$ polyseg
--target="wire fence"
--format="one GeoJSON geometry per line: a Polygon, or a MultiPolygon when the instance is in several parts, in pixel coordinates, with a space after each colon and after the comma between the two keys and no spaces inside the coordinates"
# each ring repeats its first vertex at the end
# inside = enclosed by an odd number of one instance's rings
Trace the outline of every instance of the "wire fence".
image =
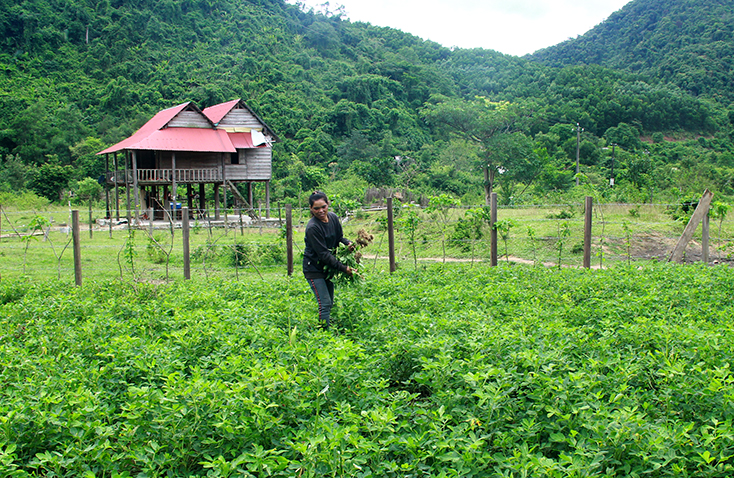
{"type": "MultiPolygon", "coordinates": [[[[118,279],[142,281],[168,281],[182,278],[185,260],[181,217],[169,217],[165,220],[133,219],[131,224],[105,218],[105,210],[95,208],[90,211],[80,211],[80,248],[82,273],[87,280],[118,279]]],[[[239,211],[223,211],[218,218],[207,212],[190,220],[190,268],[192,277],[239,280],[282,276],[287,273],[287,250],[284,209],[273,208],[270,219],[254,220],[239,211]]],[[[481,207],[449,207],[443,211],[420,206],[394,205],[394,250],[398,268],[424,267],[431,262],[480,263],[490,260],[492,231],[481,207]]],[[[583,203],[516,207],[499,207],[497,211],[497,250],[500,264],[540,264],[550,267],[578,267],[582,265],[585,226],[583,203]]],[[[23,211],[0,208],[0,279],[17,278],[74,281],[71,216],[69,210],[23,211]]],[[[616,263],[668,259],[685,226],[685,220],[674,220],[670,214],[676,205],[660,204],[598,204],[593,206],[591,243],[592,267],[607,267],[616,263]]],[[[387,208],[379,207],[346,212],[343,224],[346,237],[353,238],[361,228],[374,236],[372,243],[362,251],[364,268],[369,272],[387,271],[389,261],[387,208]]],[[[727,216],[710,222],[709,263],[734,265],[734,220],[727,216]]],[[[303,233],[310,216],[308,208],[293,208],[292,213],[294,263],[298,271],[303,248],[303,233]]],[[[684,262],[701,261],[704,256],[702,231],[700,227],[685,250],[684,262]]]]}
{"type": "MultiPolygon", "coordinates": [[[[583,257],[584,233],[584,204],[556,204],[552,205],[510,206],[498,207],[497,222],[503,227],[498,230],[497,245],[500,261],[507,263],[531,263],[549,266],[581,266],[583,257]]],[[[676,216],[677,204],[602,204],[593,206],[591,238],[592,267],[605,267],[615,263],[650,260],[667,261],[686,225],[688,216],[676,216]]],[[[400,263],[439,261],[449,261],[488,261],[490,248],[490,227],[486,221],[476,221],[476,207],[452,208],[444,219],[438,211],[430,212],[430,208],[420,208],[417,229],[412,239],[408,236],[404,208],[396,208],[396,255],[400,263]]],[[[710,263],[731,263],[734,250],[734,221],[730,216],[718,220],[710,220],[709,251],[710,263]]],[[[703,259],[703,232],[700,226],[685,251],[684,262],[697,262],[703,259]]],[[[378,218],[369,227],[382,233],[384,221],[378,218]]],[[[384,244],[376,252],[383,256],[387,253],[384,244]]]]}

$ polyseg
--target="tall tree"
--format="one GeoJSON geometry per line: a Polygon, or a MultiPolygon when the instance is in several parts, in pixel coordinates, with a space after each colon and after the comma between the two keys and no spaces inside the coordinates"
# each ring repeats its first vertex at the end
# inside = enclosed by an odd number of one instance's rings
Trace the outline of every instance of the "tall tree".
{"type": "Polygon", "coordinates": [[[525,176],[528,161],[533,162],[532,157],[536,155],[531,148],[524,147],[527,139],[522,133],[532,116],[532,111],[525,105],[503,101],[493,102],[484,97],[478,97],[471,101],[435,96],[421,109],[421,114],[427,122],[446,134],[459,137],[479,145],[479,157],[484,175],[485,203],[489,204],[492,191],[498,174],[510,171],[519,179],[525,176]]]}

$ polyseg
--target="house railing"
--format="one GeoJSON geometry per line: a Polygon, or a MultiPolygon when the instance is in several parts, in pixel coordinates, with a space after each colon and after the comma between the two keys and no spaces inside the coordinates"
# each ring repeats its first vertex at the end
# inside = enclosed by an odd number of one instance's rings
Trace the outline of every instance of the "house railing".
{"type": "MultiPolygon", "coordinates": [[[[191,183],[204,183],[219,182],[223,181],[222,175],[220,170],[215,168],[209,169],[137,169],[137,179],[138,183],[162,183],[160,184],[172,183],[174,176],[176,182],[180,184],[191,183]]],[[[126,179],[126,171],[112,171],[107,173],[107,183],[118,184],[132,183],[133,179],[132,170],[127,171],[127,182],[126,179]]]]}

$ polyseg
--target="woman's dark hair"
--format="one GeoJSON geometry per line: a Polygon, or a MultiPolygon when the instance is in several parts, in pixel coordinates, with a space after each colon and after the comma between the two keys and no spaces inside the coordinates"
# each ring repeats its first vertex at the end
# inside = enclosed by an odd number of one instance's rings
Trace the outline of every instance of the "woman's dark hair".
{"type": "Polygon", "coordinates": [[[320,191],[314,191],[309,197],[309,206],[313,206],[314,203],[319,200],[324,200],[328,203],[328,199],[325,193],[324,193],[320,191]]]}

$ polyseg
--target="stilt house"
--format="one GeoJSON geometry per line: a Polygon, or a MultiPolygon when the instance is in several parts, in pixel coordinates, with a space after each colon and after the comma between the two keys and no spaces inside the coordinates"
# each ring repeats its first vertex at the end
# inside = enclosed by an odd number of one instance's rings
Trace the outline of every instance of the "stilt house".
{"type": "MultiPolygon", "coordinates": [[[[279,139],[259,116],[240,99],[201,109],[190,101],[161,111],[157,114],[130,137],[98,153],[106,155],[106,182],[114,186],[116,215],[119,220],[119,188],[124,186],[130,203],[130,191],[134,196],[134,204],[140,208],[140,215],[153,208],[156,217],[164,218],[164,210],[174,210],[186,199],[190,211],[199,210],[206,211],[205,184],[214,185],[214,206],[215,218],[219,218],[221,204],[227,205],[227,191],[233,195],[233,202],[243,206],[254,217],[252,182],[265,182],[265,212],[269,217],[270,183],[272,176],[272,143],[279,139]],[[243,182],[247,184],[247,197],[243,196],[234,185],[243,182]],[[176,197],[179,185],[187,185],[186,198],[176,197]],[[112,155],[112,170],[110,170],[110,155],[112,155]]],[[[108,192],[107,203],[110,217],[110,200],[108,192]]]]}

